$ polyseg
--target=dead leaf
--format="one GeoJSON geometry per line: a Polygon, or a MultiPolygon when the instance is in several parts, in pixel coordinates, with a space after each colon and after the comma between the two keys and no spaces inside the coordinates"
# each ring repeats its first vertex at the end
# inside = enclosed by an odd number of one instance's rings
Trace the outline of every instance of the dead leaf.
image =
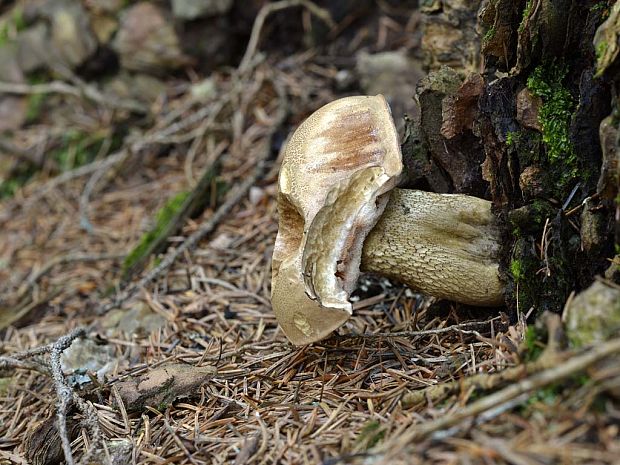
{"type": "MultiPolygon", "coordinates": [[[[61,463],[64,459],[64,455],[62,450],[60,437],[57,428],[57,419],[56,415],[52,415],[37,426],[27,439],[25,450],[28,462],[33,465],[49,465],[61,463]]],[[[70,414],[67,419],[67,430],[69,439],[72,440],[76,438],[80,430],[80,423],[73,420],[70,414]]]]}

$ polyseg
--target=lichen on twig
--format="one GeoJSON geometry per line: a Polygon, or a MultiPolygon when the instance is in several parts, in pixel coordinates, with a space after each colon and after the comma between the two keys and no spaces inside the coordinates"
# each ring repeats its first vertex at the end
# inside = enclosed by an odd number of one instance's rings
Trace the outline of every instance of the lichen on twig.
{"type": "Polygon", "coordinates": [[[87,464],[94,456],[101,451],[103,440],[103,435],[99,426],[97,413],[94,407],[77,394],[67,382],[62,368],[61,357],[64,351],[69,348],[76,339],[85,337],[87,333],[85,328],[76,328],[69,333],[61,337],[52,343],[7,357],[0,357],[0,370],[15,369],[23,369],[34,370],[52,377],[57,397],[56,413],[57,419],[56,426],[67,465],[74,465],[75,462],[71,448],[71,441],[67,428],[67,418],[70,407],[74,404],[84,417],[83,422],[91,436],[90,446],[82,458],[81,463],[87,464]],[[46,364],[38,360],[34,361],[28,359],[45,354],[49,354],[49,360],[46,364]]]}

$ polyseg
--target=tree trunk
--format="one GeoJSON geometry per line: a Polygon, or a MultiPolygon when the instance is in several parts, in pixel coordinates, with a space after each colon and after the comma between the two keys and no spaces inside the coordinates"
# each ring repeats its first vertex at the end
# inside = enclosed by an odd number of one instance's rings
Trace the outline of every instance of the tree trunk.
{"type": "Polygon", "coordinates": [[[608,115],[617,113],[618,78],[617,53],[620,7],[604,1],[562,0],[488,0],[484,1],[438,0],[423,8],[427,61],[431,72],[417,87],[421,118],[407,123],[403,152],[409,176],[407,187],[442,192],[462,193],[491,199],[505,227],[502,275],[507,284],[506,303],[512,311],[546,310],[561,311],[571,292],[586,288],[601,273],[617,280],[619,227],[618,218],[618,118],[608,115]],[[480,56],[433,40],[433,33],[445,38],[460,34],[472,40],[473,30],[478,32],[467,50],[481,50],[480,56]]]}

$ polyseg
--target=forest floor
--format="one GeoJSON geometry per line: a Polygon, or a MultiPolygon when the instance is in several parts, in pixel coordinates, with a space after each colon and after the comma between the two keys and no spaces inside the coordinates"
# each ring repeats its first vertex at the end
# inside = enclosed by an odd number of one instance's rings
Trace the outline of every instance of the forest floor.
{"type": "MultiPolygon", "coordinates": [[[[416,295],[400,285],[369,277],[354,304],[354,315],[335,336],[306,347],[293,347],[278,327],[270,305],[271,256],[277,228],[276,196],[279,149],[291,129],[318,107],[342,95],[333,86],[338,69],[311,49],[283,58],[261,55],[251,48],[241,67],[210,75],[207,92],[196,100],[196,81],[169,80],[165,98],[155,103],[150,116],[118,142],[113,127],[126,111],[98,98],[47,89],[80,116],[90,134],[99,134],[95,160],[68,170],[43,170],[0,204],[0,463],[52,464],[62,460],[62,437],[69,439],[76,462],[93,453],[113,463],[465,463],[617,463],[620,452],[620,409],[612,394],[620,389],[620,366],[598,362],[619,349],[605,345],[581,352],[567,351],[558,341],[562,329],[553,315],[528,325],[525,313],[513,321],[502,313],[458,308],[416,295]],[[120,278],[125,257],[157,222],[157,214],[181,193],[191,191],[205,174],[213,172],[206,208],[167,240],[168,250],[150,258],[145,269],[120,278]],[[62,436],[54,427],[63,399],[73,399],[78,407],[68,408],[62,436]],[[62,358],[55,340],[83,328],[62,358]],[[61,361],[67,378],[59,381],[54,361],[61,361]],[[192,234],[200,241],[183,251],[192,234]],[[27,351],[51,343],[38,354],[27,351]]],[[[21,129],[18,138],[23,145],[44,147],[71,134],[62,117],[50,112],[42,123],[21,129]]],[[[65,157],[78,157],[81,149],[71,143],[65,157]]],[[[397,46],[389,41],[376,46],[375,52],[397,46]]],[[[406,24],[395,41],[401,46],[406,24]]]]}

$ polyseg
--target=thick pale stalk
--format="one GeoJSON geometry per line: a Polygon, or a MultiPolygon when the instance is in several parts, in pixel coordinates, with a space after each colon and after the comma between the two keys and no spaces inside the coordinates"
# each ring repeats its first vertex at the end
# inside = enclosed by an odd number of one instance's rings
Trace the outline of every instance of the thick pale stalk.
{"type": "Polygon", "coordinates": [[[361,266],[362,270],[375,273],[395,279],[422,293],[471,305],[488,306],[503,305],[504,287],[499,278],[498,269],[498,257],[500,246],[500,231],[489,201],[470,196],[429,193],[423,191],[395,189],[381,218],[364,242],[361,266]]]}

